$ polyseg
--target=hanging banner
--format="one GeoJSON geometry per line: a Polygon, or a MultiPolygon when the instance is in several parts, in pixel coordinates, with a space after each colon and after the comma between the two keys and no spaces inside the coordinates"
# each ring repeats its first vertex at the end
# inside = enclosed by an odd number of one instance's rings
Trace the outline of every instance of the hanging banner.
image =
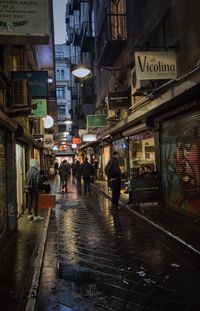
{"type": "Polygon", "coordinates": [[[102,127],[106,125],[107,123],[106,117],[108,116],[104,115],[88,115],[87,118],[87,126],[90,127],[102,127]]]}
{"type": "Polygon", "coordinates": [[[2,0],[0,3],[0,40],[1,44],[24,44],[28,43],[37,44],[48,44],[49,35],[48,4],[48,0],[33,0],[20,1],[22,0],[8,1],[2,0]]]}
{"type": "Polygon", "coordinates": [[[176,79],[177,75],[177,71],[176,56],[175,52],[166,52],[156,51],[153,51],[149,52],[136,52],[135,55],[136,77],[139,80],[146,80],[167,79],[176,79]]]}
{"type": "Polygon", "coordinates": [[[31,111],[31,115],[28,116],[30,117],[41,118],[45,118],[47,115],[47,100],[45,99],[32,99],[31,102],[31,106],[32,110],[31,111]]]}

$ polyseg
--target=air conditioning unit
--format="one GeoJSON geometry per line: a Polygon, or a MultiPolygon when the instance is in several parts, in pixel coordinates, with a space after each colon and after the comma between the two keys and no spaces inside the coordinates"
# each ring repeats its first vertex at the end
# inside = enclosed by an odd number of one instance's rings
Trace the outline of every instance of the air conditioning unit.
{"type": "Polygon", "coordinates": [[[131,72],[131,95],[136,96],[144,96],[150,93],[153,89],[151,86],[151,81],[147,80],[139,80],[136,78],[136,74],[135,69],[134,67],[131,72]]]}
{"type": "Polygon", "coordinates": [[[16,107],[20,108],[25,107],[29,107],[31,106],[31,102],[30,98],[28,82],[27,80],[14,80],[13,79],[11,88],[12,94],[12,107],[16,107]]]}
{"type": "Polygon", "coordinates": [[[119,119],[118,116],[118,111],[114,110],[108,110],[107,113],[107,118],[106,118],[108,121],[111,120],[109,121],[114,120],[118,120],[119,119]]]}

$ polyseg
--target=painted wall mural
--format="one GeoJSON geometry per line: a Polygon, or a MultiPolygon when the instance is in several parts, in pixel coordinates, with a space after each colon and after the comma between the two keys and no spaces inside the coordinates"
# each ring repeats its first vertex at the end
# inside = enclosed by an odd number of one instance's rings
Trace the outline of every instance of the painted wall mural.
{"type": "Polygon", "coordinates": [[[187,120],[177,120],[164,124],[162,128],[162,145],[161,149],[162,153],[162,165],[163,181],[166,201],[170,207],[177,208],[190,213],[200,214],[200,117],[195,119],[193,115],[193,119],[188,117],[187,120]]]}

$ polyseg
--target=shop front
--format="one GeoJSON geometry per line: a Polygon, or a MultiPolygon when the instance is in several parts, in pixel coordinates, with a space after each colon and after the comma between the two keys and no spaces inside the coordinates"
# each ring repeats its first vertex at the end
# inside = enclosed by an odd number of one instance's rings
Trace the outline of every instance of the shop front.
{"type": "Polygon", "coordinates": [[[146,131],[141,133],[133,135],[129,137],[129,159],[130,177],[132,177],[136,174],[134,173],[137,172],[141,175],[146,173],[147,172],[156,172],[156,166],[155,145],[155,140],[154,133],[148,132],[150,131],[146,131]]]}
{"type": "Polygon", "coordinates": [[[168,207],[175,208],[183,212],[200,216],[200,111],[191,112],[183,114],[166,121],[163,121],[161,127],[161,145],[162,177],[165,201],[168,207]]]}
{"type": "Polygon", "coordinates": [[[5,149],[6,151],[5,142],[5,133],[1,128],[0,131],[0,177],[1,175],[0,180],[0,238],[4,235],[7,223],[7,202],[5,198],[6,198],[6,188],[7,190],[6,181],[6,154],[5,149]]]}
{"type": "Polygon", "coordinates": [[[107,177],[105,173],[105,167],[108,162],[110,159],[110,154],[111,150],[110,145],[104,145],[106,146],[102,146],[102,150],[100,160],[101,165],[101,169],[99,171],[99,178],[105,180],[107,179],[107,177]]]}
{"type": "Polygon", "coordinates": [[[127,140],[125,138],[121,138],[121,139],[116,140],[112,142],[113,150],[113,151],[117,151],[119,155],[119,158],[118,158],[121,171],[121,178],[124,182],[128,180],[128,144],[127,140]]]}

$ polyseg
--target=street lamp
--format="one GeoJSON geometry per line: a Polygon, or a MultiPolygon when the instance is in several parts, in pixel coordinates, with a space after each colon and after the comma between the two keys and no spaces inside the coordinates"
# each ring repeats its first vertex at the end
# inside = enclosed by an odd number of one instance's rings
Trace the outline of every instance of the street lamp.
{"type": "Polygon", "coordinates": [[[88,77],[91,76],[92,73],[90,67],[89,67],[85,65],[74,65],[71,72],[72,72],[73,75],[78,78],[83,79],[88,77]]]}
{"type": "Polygon", "coordinates": [[[72,124],[72,120],[71,119],[67,119],[67,117],[64,121],[65,124],[67,125],[71,125],[72,124]]]}

